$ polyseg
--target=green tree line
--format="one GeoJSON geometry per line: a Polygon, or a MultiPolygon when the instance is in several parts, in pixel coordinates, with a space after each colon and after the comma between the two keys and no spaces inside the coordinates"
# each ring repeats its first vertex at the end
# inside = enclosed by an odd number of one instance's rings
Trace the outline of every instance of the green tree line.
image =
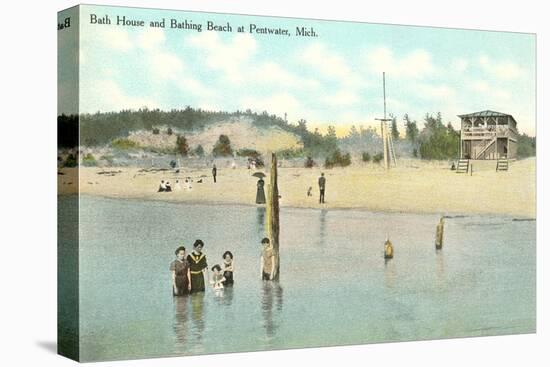
{"type": "MultiPolygon", "coordinates": [[[[312,131],[308,130],[307,121],[302,119],[295,124],[290,124],[285,119],[267,112],[257,113],[250,110],[230,112],[209,111],[187,107],[183,109],[175,109],[168,111],[156,109],[123,110],[118,112],[98,112],[93,114],[69,115],[58,115],[58,143],[61,148],[76,147],[80,132],[80,143],[85,146],[95,146],[109,144],[118,139],[125,139],[131,131],[142,130],[158,131],[157,126],[167,126],[170,133],[175,130],[195,131],[232,117],[249,117],[254,125],[260,127],[276,126],[300,137],[303,144],[303,149],[292,151],[279,152],[285,157],[309,157],[323,159],[329,158],[328,162],[337,162],[341,160],[347,164],[349,151],[354,149],[374,155],[381,151],[381,139],[376,129],[352,126],[348,136],[339,138],[333,125],[328,127],[327,133],[323,134],[317,128],[312,131]]],[[[424,159],[456,159],[459,153],[460,132],[455,130],[450,123],[444,124],[441,113],[425,115],[421,131],[417,123],[406,114],[404,118],[405,137],[401,137],[397,125],[397,120],[393,115],[390,128],[390,132],[397,146],[398,154],[405,154],[424,159]]],[[[526,157],[536,155],[536,139],[523,134],[518,141],[518,157],[526,157]]],[[[183,135],[174,149],[184,155],[191,152],[183,135]]],[[[216,155],[228,154],[227,142],[222,139],[215,150],[216,155]]],[[[205,153],[201,146],[199,154],[205,153]]]]}

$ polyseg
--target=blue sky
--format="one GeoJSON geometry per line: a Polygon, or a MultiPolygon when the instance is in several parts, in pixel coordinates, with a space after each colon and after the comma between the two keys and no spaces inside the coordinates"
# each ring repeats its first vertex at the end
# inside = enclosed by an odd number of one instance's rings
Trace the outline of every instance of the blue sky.
{"type": "Polygon", "coordinates": [[[260,112],[266,110],[281,116],[287,112],[289,123],[304,117],[311,125],[335,124],[341,132],[351,125],[374,125],[375,119],[383,114],[381,74],[386,71],[388,110],[400,119],[406,113],[420,121],[426,113],[441,111],[445,120],[458,126],[458,114],[490,109],[515,115],[520,132],[535,133],[535,36],[526,34],[383,25],[375,24],[229,15],[143,9],[85,6],[81,10],[80,79],[80,112],[112,111],[143,107],[168,109],[188,106],[230,111],[250,109],[260,112]],[[89,24],[90,13],[101,17],[108,15],[115,24],[117,15],[146,21],[146,27],[139,28],[89,24]],[[292,33],[291,37],[244,33],[237,33],[237,27],[242,24],[248,30],[249,23],[256,23],[260,27],[287,28],[292,33]],[[202,31],[169,28],[170,18],[204,25],[202,31]],[[228,22],[234,27],[232,33],[206,32],[204,24],[209,20],[222,26],[228,22]],[[297,26],[313,27],[319,37],[296,37],[294,33],[297,26]],[[166,29],[150,28],[148,22],[166,19],[166,29]]]}

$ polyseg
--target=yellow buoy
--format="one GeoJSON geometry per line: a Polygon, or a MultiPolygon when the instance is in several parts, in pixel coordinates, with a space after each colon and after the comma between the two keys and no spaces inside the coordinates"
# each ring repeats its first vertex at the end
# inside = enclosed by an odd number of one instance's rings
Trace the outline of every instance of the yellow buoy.
{"type": "Polygon", "coordinates": [[[393,252],[394,254],[392,242],[388,239],[386,239],[384,246],[384,258],[387,259],[392,259],[393,257],[393,252]]]}

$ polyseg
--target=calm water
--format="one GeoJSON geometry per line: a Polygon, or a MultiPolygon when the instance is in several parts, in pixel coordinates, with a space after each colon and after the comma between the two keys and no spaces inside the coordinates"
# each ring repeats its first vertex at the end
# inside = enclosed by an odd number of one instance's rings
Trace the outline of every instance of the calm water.
{"type": "Polygon", "coordinates": [[[281,213],[281,278],[279,283],[262,282],[259,278],[260,239],[264,236],[264,209],[244,206],[210,206],[83,197],[81,202],[80,299],[81,356],[83,360],[97,360],[258,350],[535,332],[535,222],[502,217],[472,216],[446,219],[444,249],[436,252],[433,244],[438,215],[423,215],[371,213],[367,211],[283,209],[281,213]],[[172,298],[170,266],[175,248],[183,243],[188,249],[196,238],[204,239],[209,267],[222,261],[221,254],[229,248],[235,255],[235,286],[217,297],[213,291],[182,298],[172,298]],[[384,238],[389,232],[395,248],[395,258],[386,264],[382,258],[384,238]]]}

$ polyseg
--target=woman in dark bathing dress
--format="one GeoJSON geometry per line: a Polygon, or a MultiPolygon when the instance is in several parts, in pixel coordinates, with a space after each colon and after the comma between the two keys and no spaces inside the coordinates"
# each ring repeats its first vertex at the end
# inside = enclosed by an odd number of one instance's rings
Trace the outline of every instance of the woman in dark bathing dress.
{"type": "Polygon", "coordinates": [[[185,247],[181,246],[175,250],[175,254],[177,258],[170,265],[170,271],[172,272],[173,292],[173,296],[179,296],[184,295],[189,293],[191,289],[190,274],[190,267],[188,262],[185,257],[185,247]]]}
{"type": "Polygon", "coordinates": [[[203,240],[197,239],[193,245],[194,249],[188,256],[187,259],[190,267],[191,287],[191,292],[199,292],[205,290],[205,284],[204,273],[208,276],[206,256],[202,252],[204,245],[203,240]]]}
{"type": "Polygon", "coordinates": [[[225,287],[234,285],[233,275],[234,267],[233,259],[233,255],[230,251],[226,251],[223,255],[223,275],[225,279],[226,280],[222,282],[225,287]]]}

